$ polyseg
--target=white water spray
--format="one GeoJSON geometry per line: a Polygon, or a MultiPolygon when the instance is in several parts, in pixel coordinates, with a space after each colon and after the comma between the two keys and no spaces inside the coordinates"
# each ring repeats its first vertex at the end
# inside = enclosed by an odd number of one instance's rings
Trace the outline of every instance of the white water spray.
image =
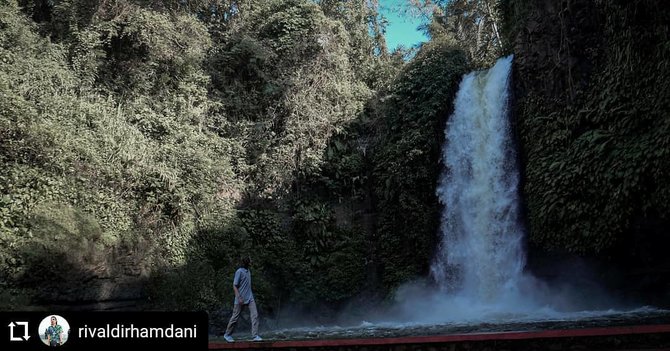
{"type": "MultiPolygon", "coordinates": [[[[437,192],[444,207],[441,229],[443,238],[431,268],[432,275],[440,289],[433,289],[433,285],[420,282],[407,283],[396,291],[396,304],[387,310],[366,313],[366,320],[353,328],[327,327],[295,329],[299,335],[309,332],[337,335],[386,335],[390,329],[413,330],[419,335],[432,327],[442,331],[472,326],[470,330],[479,330],[485,322],[487,329],[493,324],[502,325],[501,330],[507,330],[511,322],[521,328],[533,326],[537,323],[575,321],[573,325],[580,325],[577,321],[583,320],[591,325],[615,318],[633,319],[643,316],[667,312],[649,307],[617,310],[607,294],[594,285],[546,284],[523,272],[525,257],[522,243],[524,231],[519,219],[518,173],[508,114],[509,86],[512,57],[508,56],[498,60],[494,67],[486,71],[470,73],[464,76],[455,100],[455,110],[445,127],[446,139],[442,154],[445,167],[437,192]]],[[[354,310],[361,311],[361,306],[357,303],[354,310]]]]}
{"type": "MultiPolygon", "coordinates": [[[[526,260],[523,245],[524,230],[519,215],[519,175],[509,116],[509,96],[512,55],[498,60],[490,70],[468,73],[462,79],[454,104],[454,112],[447,122],[442,157],[445,168],[436,191],[444,208],[441,220],[442,239],[431,268],[431,274],[439,286],[438,291],[430,292],[423,288],[423,312],[417,317],[414,306],[402,307],[411,319],[429,322],[476,320],[496,321],[559,318],[575,318],[612,313],[610,299],[595,285],[572,286],[566,283],[550,286],[523,272],[526,260]],[[603,303],[610,307],[603,311],[603,303]]],[[[409,285],[399,292],[400,297],[416,295],[416,286],[409,285]]]]}
{"type": "Polygon", "coordinates": [[[455,100],[455,109],[446,126],[442,159],[445,166],[437,191],[440,200],[444,206],[441,228],[442,242],[431,268],[432,274],[442,290],[450,294],[459,294],[481,303],[494,303],[503,296],[515,294],[520,282],[525,261],[522,245],[523,231],[518,214],[518,174],[508,115],[509,83],[512,55],[498,60],[494,67],[486,71],[468,73],[464,76],[455,100]]]}

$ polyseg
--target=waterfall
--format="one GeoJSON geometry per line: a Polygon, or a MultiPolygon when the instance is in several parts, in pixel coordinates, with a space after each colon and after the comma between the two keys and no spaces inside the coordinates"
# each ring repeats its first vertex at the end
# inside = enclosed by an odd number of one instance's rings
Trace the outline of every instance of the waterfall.
{"type": "Polygon", "coordinates": [[[567,280],[543,281],[524,271],[526,260],[523,240],[525,231],[520,217],[519,200],[519,172],[510,123],[509,108],[512,55],[500,59],[488,70],[469,73],[463,77],[454,101],[454,112],[447,121],[441,161],[444,167],[436,191],[443,208],[441,216],[441,240],[431,266],[431,275],[438,288],[421,280],[406,283],[396,291],[395,298],[397,303],[389,314],[398,320],[430,324],[492,322],[590,318],[622,312],[611,309],[620,304],[596,283],[578,277],[589,277],[587,272],[574,271],[566,276],[567,280]]]}
{"type": "Polygon", "coordinates": [[[524,231],[519,219],[518,190],[519,176],[508,114],[509,84],[512,56],[502,58],[489,70],[469,73],[463,77],[454,103],[455,108],[446,125],[442,157],[444,168],[437,191],[440,200],[444,207],[441,220],[441,242],[431,268],[432,275],[442,290],[452,294],[462,295],[483,303],[495,303],[502,296],[513,294],[519,285],[525,260],[522,242],[524,231]]]}
{"type": "MultiPolygon", "coordinates": [[[[465,325],[474,326],[472,330],[489,329],[495,324],[502,325],[501,330],[526,325],[534,328],[546,326],[537,322],[547,323],[584,320],[585,325],[610,318],[634,318],[668,312],[645,306],[630,306],[622,311],[619,303],[597,284],[582,280],[545,282],[524,271],[526,260],[523,244],[524,232],[519,209],[519,173],[509,117],[510,79],[512,56],[500,58],[490,70],[469,73],[463,77],[454,102],[454,112],[447,121],[442,156],[443,171],[437,189],[437,194],[444,207],[441,220],[441,242],[431,266],[431,276],[440,288],[436,289],[434,283],[421,278],[402,284],[394,293],[395,303],[386,310],[372,310],[357,328],[365,328],[366,335],[387,335],[385,329],[403,329],[403,335],[439,330],[461,331],[465,325]]],[[[584,266],[576,265],[565,276],[579,276],[584,266]]],[[[360,312],[361,304],[355,303],[355,309],[360,312]]]]}

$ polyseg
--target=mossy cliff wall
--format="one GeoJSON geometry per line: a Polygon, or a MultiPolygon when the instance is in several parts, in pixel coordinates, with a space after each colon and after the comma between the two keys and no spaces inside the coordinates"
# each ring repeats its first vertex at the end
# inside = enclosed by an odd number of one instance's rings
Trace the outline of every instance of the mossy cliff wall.
{"type": "Polygon", "coordinates": [[[546,256],[550,252],[590,258],[623,274],[618,276],[619,282],[625,282],[629,292],[652,293],[662,299],[670,290],[670,261],[667,252],[670,242],[670,70],[670,9],[664,1],[641,0],[631,1],[544,1],[513,0],[508,2],[505,10],[510,48],[515,54],[514,79],[516,124],[524,169],[523,195],[526,202],[531,268],[535,257],[546,256]]]}

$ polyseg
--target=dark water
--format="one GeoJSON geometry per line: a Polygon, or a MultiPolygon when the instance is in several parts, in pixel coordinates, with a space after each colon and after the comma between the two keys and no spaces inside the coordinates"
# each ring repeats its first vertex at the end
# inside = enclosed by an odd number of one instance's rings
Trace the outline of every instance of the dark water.
{"type": "MultiPolygon", "coordinates": [[[[360,338],[377,338],[411,336],[421,336],[472,333],[552,330],[563,329],[577,329],[603,327],[645,325],[670,324],[670,310],[661,310],[650,308],[642,308],[628,312],[607,311],[574,313],[563,316],[557,316],[553,318],[533,319],[529,317],[515,320],[506,320],[479,322],[451,322],[440,324],[402,323],[394,322],[363,322],[357,325],[341,326],[320,326],[270,330],[260,330],[264,340],[300,340],[323,339],[360,338]]],[[[245,340],[251,338],[239,329],[235,336],[237,340],[245,340]]],[[[214,336],[212,340],[223,339],[214,336]]]]}

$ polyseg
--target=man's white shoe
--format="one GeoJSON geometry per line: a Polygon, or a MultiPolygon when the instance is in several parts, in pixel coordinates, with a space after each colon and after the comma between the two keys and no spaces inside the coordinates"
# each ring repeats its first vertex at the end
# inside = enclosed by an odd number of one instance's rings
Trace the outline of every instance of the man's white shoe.
{"type": "Polygon", "coordinates": [[[224,334],[223,338],[228,342],[234,342],[234,340],[232,336],[225,334],[224,334]]]}
{"type": "Polygon", "coordinates": [[[256,336],[251,340],[254,341],[262,341],[263,339],[259,336],[258,335],[256,336]]]}

